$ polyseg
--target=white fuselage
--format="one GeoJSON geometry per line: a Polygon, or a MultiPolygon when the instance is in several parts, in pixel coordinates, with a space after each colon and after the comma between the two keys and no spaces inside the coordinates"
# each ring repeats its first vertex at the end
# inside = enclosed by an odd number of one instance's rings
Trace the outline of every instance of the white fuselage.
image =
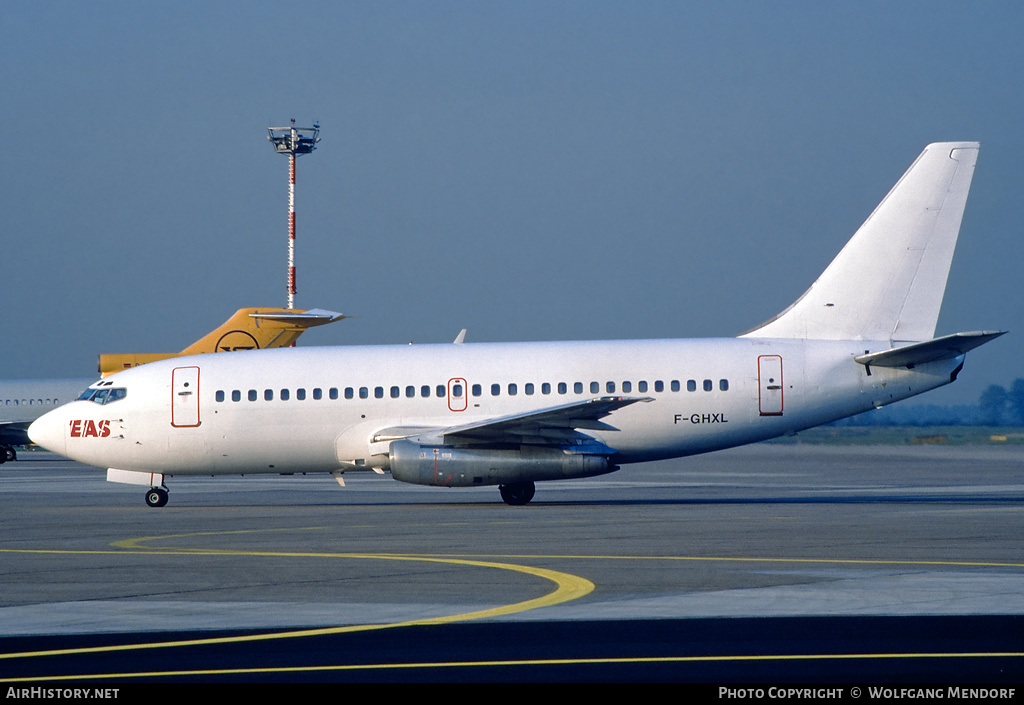
{"type": "Polygon", "coordinates": [[[99,383],[126,390],[123,398],[106,404],[78,400],[53,412],[31,428],[34,441],[89,465],[171,475],[319,472],[387,467],[388,440],[374,439],[380,430],[399,428],[444,429],[596,398],[619,397],[648,399],[611,412],[602,422],[615,429],[582,430],[615,451],[611,461],[621,464],[691,455],[775,437],[869,410],[949,383],[963,356],[906,368],[865,368],[853,356],[889,348],[889,342],[735,338],[731,339],[511,343],[299,348],[189,357],[153,363],[109,377],[99,383]]]}

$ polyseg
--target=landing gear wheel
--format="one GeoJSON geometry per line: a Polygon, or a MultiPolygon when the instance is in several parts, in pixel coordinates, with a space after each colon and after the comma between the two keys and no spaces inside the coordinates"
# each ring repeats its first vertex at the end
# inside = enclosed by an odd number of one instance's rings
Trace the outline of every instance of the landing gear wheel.
{"type": "Polygon", "coordinates": [[[531,501],[535,493],[535,486],[533,482],[525,482],[523,483],[514,483],[503,485],[499,485],[499,490],[502,498],[505,503],[515,506],[524,505],[531,501]]]}
{"type": "Polygon", "coordinates": [[[151,507],[162,507],[166,505],[168,501],[168,491],[159,487],[154,487],[146,492],[146,503],[151,507]]]}
{"type": "Polygon", "coordinates": [[[0,445],[0,464],[9,461],[14,461],[17,459],[15,450],[12,446],[6,445],[0,445]]]}

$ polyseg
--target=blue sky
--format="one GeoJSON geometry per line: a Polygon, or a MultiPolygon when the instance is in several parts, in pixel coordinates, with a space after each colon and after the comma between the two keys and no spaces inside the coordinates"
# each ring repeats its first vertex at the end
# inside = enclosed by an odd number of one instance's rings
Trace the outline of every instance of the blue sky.
{"type": "Polygon", "coordinates": [[[1023,5],[1017,2],[640,2],[41,2],[0,4],[0,53],[5,137],[0,181],[4,378],[91,376],[99,353],[179,350],[246,305],[286,305],[287,162],[266,143],[268,125],[321,123],[321,148],[297,162],[297,306],[329,308],[361,317],[307,333],[302,344],[446,342],[465,326],[470,341],[732,336],[773,316],[805,290],[929,141],[980,140],[982,149],[937,332],[1008,328],[1012,333],[972,354],[958,383],[920,399],[932,403],[974,402],[985,385],[1024,376],[1021,222],[1024,218],[1024,89],[1023,5]]]}

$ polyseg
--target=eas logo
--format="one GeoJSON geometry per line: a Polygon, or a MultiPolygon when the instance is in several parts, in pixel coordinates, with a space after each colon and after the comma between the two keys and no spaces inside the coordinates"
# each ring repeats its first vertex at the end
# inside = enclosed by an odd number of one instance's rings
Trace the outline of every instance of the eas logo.
{"type": "Polygon", "coordinates": [[[70,420],[70,436],[74,438],[89,437],[106,437],[110,436],[110,420],[102,420],[97,422],[92,420],[70,420]]]}

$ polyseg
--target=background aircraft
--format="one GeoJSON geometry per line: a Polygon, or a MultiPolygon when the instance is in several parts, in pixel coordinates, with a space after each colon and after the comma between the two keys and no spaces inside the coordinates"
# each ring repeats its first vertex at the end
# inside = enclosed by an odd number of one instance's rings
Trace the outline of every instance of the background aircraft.
{"type": "Polygon", "coordinates": [[[979,148],[976,142],[930,144],[808,291],[774,319],[736,338],[716,339],[328,347],[259,351],[156,362],[97,382],[77,401],[44,415],[28,431],[36,443],[82,462],[108,468],[108,480],[150,486],[145,499],[153,507],[168,502],[164,476],[301,472],[390,471],[395,480],[449,487],[496,485],[509,505],[530,502],[537,481],[586,477],[618,470],[620,465],[707,452],[787,434],[878,407],[951,383],[962,369],[966,353],[1003,333],[983,331],[933,337],[979,148]]]}
{"type": "MultiPolygon", "coordinates": [[[[343,319],[345,315],[321,309],[297,310],[274,308],[242,308],[223,324],[179,353],[133,354],[100,354],[99,371],[102,376],[150,362],[181,356],[226,351],[260,349],[290,346],[308,328],[343,319]]],[[[41,379],[0,381],[0,463],[16,459],[15,446],[29,444],[27,428],[36,418],[62,404],[72,401],[93,382],[93,378],[77,379],[41,379]]]]}

